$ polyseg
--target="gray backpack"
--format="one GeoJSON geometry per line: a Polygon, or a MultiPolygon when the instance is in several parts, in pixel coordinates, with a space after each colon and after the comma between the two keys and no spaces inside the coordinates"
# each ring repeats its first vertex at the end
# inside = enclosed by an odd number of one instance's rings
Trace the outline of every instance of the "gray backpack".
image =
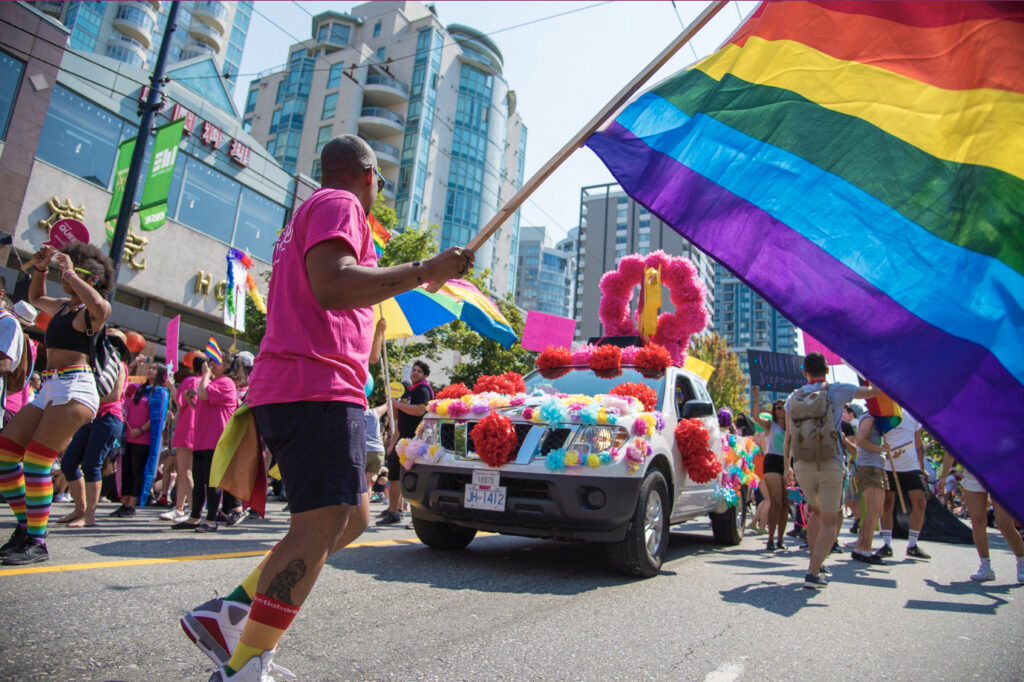
{"type": "Polygon", "coordinates": [[[833,459],[839,451],[839,443],[829,396],[827,383],[823,383],[820,389],[812,391],[796,390],[790,396],[789,413],[792,424],[792,434],[790,434],[790,451],[794,461],[819,464],[833,459]]]}

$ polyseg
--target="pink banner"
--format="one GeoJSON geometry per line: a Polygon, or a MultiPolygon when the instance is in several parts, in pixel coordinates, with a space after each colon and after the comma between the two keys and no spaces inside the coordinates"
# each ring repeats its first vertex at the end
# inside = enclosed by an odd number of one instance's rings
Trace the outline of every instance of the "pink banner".
{"type": "Polygon", "coordinates": [[[826,361],[829,366],[842,365],[843,361],[841,357],[827,348],[824,344],[809,335],[806,331],[802,331],[804,339],[804,351],[806,355],[812,352],[818,352],[824,355],[826,361]]]}
{"type": "Polygon", "coordinates": [[[528,311],[521,342],[521,346],[527,350],[541,352],[549,346],[560,346],[571,348],[576,325],[575,320],[558,316],[532,311],[528,311]]]}
{"type": "Polygon", "coordinates": [[[166,332],[166,362],[170,373],[176,372],[180,365],[178,357],[180,314],[168,322],[166,332]]]}

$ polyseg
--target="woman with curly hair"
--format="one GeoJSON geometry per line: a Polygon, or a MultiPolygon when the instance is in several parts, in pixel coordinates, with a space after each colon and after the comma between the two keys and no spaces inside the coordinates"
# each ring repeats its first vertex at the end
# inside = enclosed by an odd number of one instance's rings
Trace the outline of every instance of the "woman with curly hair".
{"type": "Polygon", "coordinates": [[[44,540],[53,494],[51,468],[59,453],[65,449],[76,431],[95,417],[100,401],[91,362],[95,341],[95,333],[105,325],[112,309],[106,299],[114,283],[114,265],[96,246],[73,242],[58,253],[51,246],[44,246],[35,254],[34,271],[29,290],[29,301],[38,309],[53,316],[43,337],[47,352],[47,370],[43,373],[44,383],[30,404],[23,407],[0,433],[0,487],[18,522],[13,535],[0,549],[4,565],[18,565],[42,562],[50,557],[44,540]],[[67,297],[54,298],[47,295],[45,287],[46,274],[52,260],[59,267],[61,286],[67,297]]]}

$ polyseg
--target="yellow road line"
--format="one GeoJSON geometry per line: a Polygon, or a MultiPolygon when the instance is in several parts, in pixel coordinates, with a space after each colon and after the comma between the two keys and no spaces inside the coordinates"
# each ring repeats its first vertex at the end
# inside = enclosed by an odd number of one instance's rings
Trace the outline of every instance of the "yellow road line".
{"type": "MultiPolygon", "coordinates": [[[[175,557],[122,560],[76,564],[29,566],[24,568],[0,569],[0,578],[19,575],[62,572],[163,564],[222,559],[264,556],[269,550],[183,556],[175,557]]],[[[363,547],[375,547],[419,542],[418,538],[398,539],[358,543],[350,545],[348,549],[363,547]]]]}

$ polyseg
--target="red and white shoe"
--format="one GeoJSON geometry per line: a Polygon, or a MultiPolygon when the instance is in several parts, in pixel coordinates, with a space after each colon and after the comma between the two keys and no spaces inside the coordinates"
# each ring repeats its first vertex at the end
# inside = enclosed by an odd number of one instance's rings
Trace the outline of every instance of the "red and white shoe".
{"type": "Polygon", "coordinates": [[[180,620],[182,628],[191,641],[198,647],[218,666],[226,665],[236,647],[250,611],[251,606],[215,597],[185,614],[180,620]]]}

